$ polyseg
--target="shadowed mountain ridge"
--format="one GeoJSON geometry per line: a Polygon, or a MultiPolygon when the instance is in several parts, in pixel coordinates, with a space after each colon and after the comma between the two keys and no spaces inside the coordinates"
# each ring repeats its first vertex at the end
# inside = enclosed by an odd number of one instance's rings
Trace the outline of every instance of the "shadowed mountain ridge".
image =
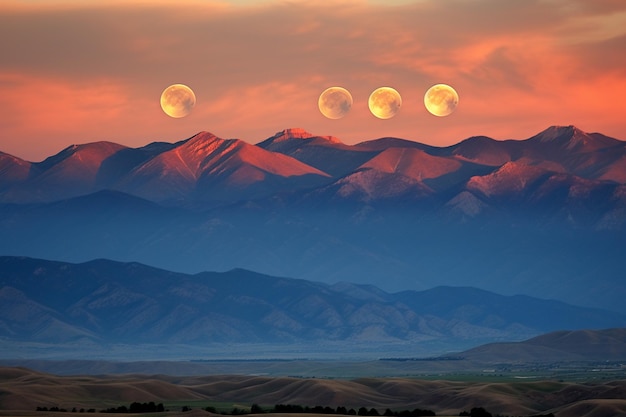
{"type": "Polygon", "coordinates": [[[45,343],[66,343],[82,341],[88,344],[139,343],[166,344],[241,343],[310,344],[310,349],[330,343],[342,343],[347,352],[362,342],[372,346],[399,343],[410,349],[412,344],[442,349],[494,340],[525,338],[548,331],[565,328],[599,328],[626,325],[626,316],[602,310],[577,307],[553,300],[542,300],[524,296],[504,296],[472,288],[439,287],[419,292],[387,293],[374,287],[354,284],[330,285],[323,283],[264,275],[244,270],[234,270],[222,273],[207,272],[191,275],[171,272],[135,263],[120,263],[102,259],[76,264],[17,257],[0,257],[1,336],[4,340],[45,343]]]}

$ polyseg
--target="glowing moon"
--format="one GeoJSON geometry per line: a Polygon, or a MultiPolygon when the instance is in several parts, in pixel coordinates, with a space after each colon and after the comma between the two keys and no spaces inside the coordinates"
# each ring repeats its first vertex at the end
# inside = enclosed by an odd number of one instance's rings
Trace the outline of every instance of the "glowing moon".
{"type": "Polygon", "coordinates": [[[429,88],[425,94],[424,99],[424,104],[427,110],[433,115],[442,117],[447,116],[454,112],[459,102],[459,97],[455,89],[448,85],[444,84],[436,84],[429,88]]]}
{"type": "Polygon", "coordinates": [[[160,100],[161,107],[168,116],[175,118],[181,118],[189,115],[196,103],[196,98],[194,93],[188,86],[181,84],[175,84],[168,87],[162,92],[160,100]]]}
{"type": "Polygon", "coordinates": [[[368,104],[371,113],[376,117],[382,119],[388,119],[394,117],[399,110],[402,104],[402,100],[400,94],[394,89],[390,87],[380,87],[373,91],[369,97],[368,104]]]}
{"type": "Polygon", "coordinates": [[[318,100],[319,111],[326,117],[330,119],[339,119],[345,116],[350,110],[353,103],[353,99],[349,91],[341,87],[330,87],[322,92],[318,100]]]}

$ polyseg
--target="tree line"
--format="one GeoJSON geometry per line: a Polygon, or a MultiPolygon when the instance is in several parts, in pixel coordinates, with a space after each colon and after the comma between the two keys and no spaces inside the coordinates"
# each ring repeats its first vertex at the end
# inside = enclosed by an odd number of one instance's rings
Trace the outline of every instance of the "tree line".
{"type": "MultiPolygon", "coordinates": [[[[272,408],[264,409],[257,404],[252,404],[249,414],[276,413],[289,413],[294,414],[303,413],[320,414],[358,416],[375,416],[398,417],[409,417],[432,416],[437,416],[432,410],[423,410],[418,408],[411,410],[393,411],[388,408],[382,414],[375,408],[371,408],[361,407],[357,409],[340,406],[334,408],[327,406],[316,406],[312,407],[292,404],[277,404],[272,408]]],[[[233,409],[232,415],[245,414],[244,410],[237,409],[233,409]]],[[[206,411],[214,411],[214,409],[207,408],[206,411]]]]}
{"type": "MultiPolygon", "coordinates": [[[[141,403],[137,402],[133,402],[128,407],[124,405],[100,410],[100,413],[151,413],[167,411],[162,403],[156,404],[152,402],[141,403]]],[[[37,407],[36,411],[66,412],[68,412],[68,410],[64,408],[54,407],[37,407]]],[[[70,412],[89,413],[95,413],[97,409],[91,408],[86,410],[85,408],[78,409],[74,407],[70,412]]]]}
{"type": "MultiPolygon", "coordinates": [[[[56,406],[50,407],[49,408],[44,406],[45,407],[38,406],[37,408],[36,406],[36,411],[53,412],[68,412],[69,410],[65,408],[61,408],[56,406]]],[[[73,408],[72,408],[71,412],[77,412],[84,413],[86,412],[91,413],[95,413],[96,409],[93,408],[87,409],[82,408],[78,409],[75,407],[73,408]]]]}
{"type": "MultiPolygon", "coordinates": [[[[353,408],[349,409],[343,406],[339,406],[335,408],[320,405],[312,407],[292,404],[276,404],[273,408],[265,409],[257,404],[252,404],[249,410],[235,407],[229,412],[220,412],[214,407],[207,407],[203,410],[216,414],[229,415],[237,416],[238,415],[272,413],[285,413],[296,414],[301,413],[358,416],[406,417],[437,416],[433,410],[415,408],[411,410],[392,411],[389,407],[382,414],[375,408],[360,407],[357,411],[353,408]]],[[[153,402],[145,403],[133,402],[127,407],[123,405],[121,406],[100,410],[100,413],[154,413],[168,411],[162,403],[156,404],[153,402]]],[[[493,415],[482,407],[475,407],[469,411],[463,411],[458,414],[462,417],[494,417],[493,415]]],[[[56,407],[37,407],[35,411],[69,412],[67,409],[56,407]]],[[[71,412],[90,413],[94,413],[97,411],[93,408],[86,410],[82,408],[79,410],[73,408],[71,412]]],[[[532,417],[554,417],[553,413],[530,416],[532,417]]],[[[189,406],[182,406],[181,412],[187,412],[193,409],[189,406]]]]}
{"type": "Polygon", "coordinates": [[[162,412],[166,411],[162,403],[156,404],[153,402],[146,403],[132,402],[129,407],[122,406],[115,408],[111,408],[100,411],[103,413],[147,413],[162,412]]]}
{"type": "MultiPolygon", "coordinates": [[[[493,415],[482,407],[476,407],[471,409],[471,411],[462,411],[458,416],[465,417],[494,417],[493,415]]],[[[528,417],[555,417],[553,413],[547,414],[542,414],[530,416],[528,417]]],[[[499,417],[504,417],[499,415],[494,416],[499,417]]]]}

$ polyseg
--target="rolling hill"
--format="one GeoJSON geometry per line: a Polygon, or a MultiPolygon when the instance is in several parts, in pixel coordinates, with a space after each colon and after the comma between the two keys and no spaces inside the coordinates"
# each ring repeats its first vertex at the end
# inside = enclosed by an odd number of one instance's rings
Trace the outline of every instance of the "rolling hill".
{"type": "Polygon", "coordinates": [[[591,417],[605,415],[620,415],[624,410],[626,386],[622,381],[610,381],[587,383],[547,381],[525,382],[483,382],[433,381],[403,378],[389,378],[329,379],[232,375],[189,377],[154,375],[94,376],[58,376],[36,372],[23,368],[0,368],[0,388],[3,393],[0,410],[33,410],[37,407],[86,408],[103,409],[133,402],[161,402],[173,410],[180,410],[180,404],[188,404],[197,409],[207,404],[217,404],[242,408],[255,403],[267,408],[279,404],[294,404],[312,407],[317,405],[335,407],[343,406],[356,409],[360,407],[375,408],[382,414],[386,408],[397,410],[420,408],[433,410],[439,415],[457,415],[474,407],[483,407],[496,415],[531,415],[553,413],[559,416],[591,417]]]}
{"type": "Polygon", "coordinates": [[[542,335],[524,341],[513,343],[496,343],[479,346],[459,354],[464,358],[485,363],[555,362],[580,361],[618,361],[626,359],[626,328],[615,328],[595,331],[587,330],[563,330],[542,335]]]}

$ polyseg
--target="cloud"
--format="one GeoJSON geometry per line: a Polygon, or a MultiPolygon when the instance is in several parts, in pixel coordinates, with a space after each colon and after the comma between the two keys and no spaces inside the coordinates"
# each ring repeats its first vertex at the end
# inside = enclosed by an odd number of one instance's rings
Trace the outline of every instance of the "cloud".
{"type": "Polygon", "coordinates": [[[34,155],[35,159],[49,155],[72,143],[75,138],[89,139],[94,136],[94,132],[105,131],[131,111],[127,104],[132,101],[128,94],[118,83],[105,80],[91,80],[87,85],[61,79],[41,78],[15,73],[1,73],[0,78],[0,87],[3,92],[3,98],[0,102],[0,114],[10,116],[3,117],[0,137],[5,148],[4,152],[12,152],[14,147],[17,154],[34,155]],[[48,138],[57,138],[57,142],[49,141],[48,138]]]}
{"type": "Polygon", "coordinates": [[[625,94],[626,42],[626,4],[622,1],[502,0],[421,0],[392,6],[355,1],[325,3],[313,2],[265,2],[256,6],[192,1],[152,3],[97,2],[29,7],[18,1],[0,7],[0,69],[6,93],[21,105],[4,105],[0,120],[0,149],[19,149],[19,144],[11,142],[8,134],[26,141],[46,131],[60,132],[50,141],[88,140],[90,126],[103,126],[100,135],[137,142],[158,139],[171,141],[196,133],[190,129],[211,130],[215,134],[258,141],[285,127],[304,127],[316,133],[336,135],[347,142],[392,135],[447,145],[479,132],[498,137],[523,137],[556,123],[576,124],[618,136],[626,127],[617,107],[606,98],[607,89],[616,94],[625,94]],[[175,125],[159,118],[158,97],[163,89],[172,83],[188,84],[199,98],[192,115],[175,125]],[[425,89],[440,81],[455,86],[461,97],[457,112],[441,121],[430,118],[421,102],[425,89]],[[332,84],[349,88],[356,102],[350,114],[339,121],[326,121],[316,108],[318,94],[332,84]],[[370,92],[383,85],[394,87],[403,95],[403,107],[396,117],[380,124],[368,113],[365,103],[370,92]],[[49,110],[62,97],[63,111],[49,110]]]}

